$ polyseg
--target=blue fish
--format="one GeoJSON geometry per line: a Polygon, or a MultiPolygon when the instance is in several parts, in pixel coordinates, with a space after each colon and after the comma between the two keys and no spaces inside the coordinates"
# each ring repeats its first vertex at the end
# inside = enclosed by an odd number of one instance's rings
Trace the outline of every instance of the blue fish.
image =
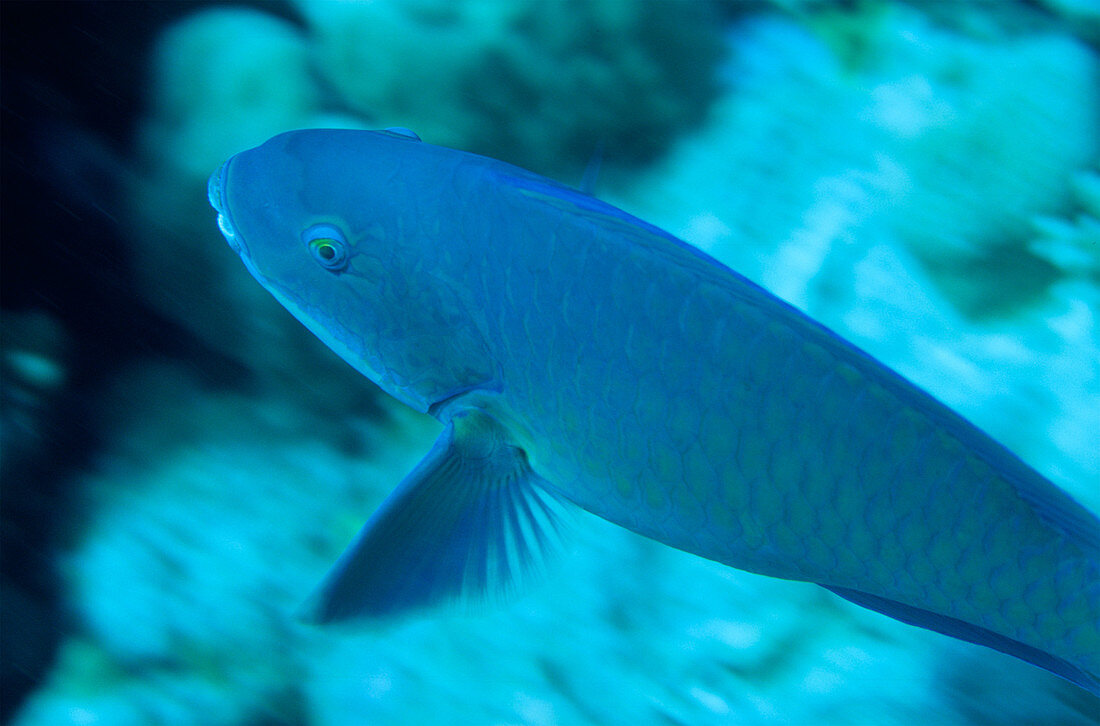
{"type": "Polygon", "coordinates": [[[574,505],[659,542],[747,571],[822,585],[842,597],[896,619],[1015,655],[1100,695],[1100,520],[976,427],[859,349],[707,255],[610,204],[506,163],[425,143],[403,128],[384,131],[306,130],[285,133],[229,159],[210,179],[208,190],[222,233],[256,279],[328,346],[393,397],[442,421],[445,430],[425,458],[388,497],[326,579],[311,608],[317,622],[386,616],[512,586],[544,557],[559,526],[560,508],[574,505]]]}

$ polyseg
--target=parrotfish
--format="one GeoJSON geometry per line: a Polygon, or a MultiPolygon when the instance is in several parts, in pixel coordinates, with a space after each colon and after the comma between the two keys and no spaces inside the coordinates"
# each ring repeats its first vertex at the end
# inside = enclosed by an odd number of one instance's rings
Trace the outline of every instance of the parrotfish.
{"type": "Polygon", "coordinates": [[[703,252],[593,196],[500,161],[423,142],[409,131],[318,130],[290,131],[230,158],[210,179],[208,190],[221,232],[255,278],[315,335],[385,392],[444,424],[435,446],[387,498],[325,580],[312,604],[312,617],[320,622],[389,616],[512,586],[539,564],[559,529],[561,509],[575,506],[659,542],[742,570],[822,585],[841,597],[899,620],[1014,655],[1100,695],[1100,519],[983,432],[877,360],[703,252]]]}

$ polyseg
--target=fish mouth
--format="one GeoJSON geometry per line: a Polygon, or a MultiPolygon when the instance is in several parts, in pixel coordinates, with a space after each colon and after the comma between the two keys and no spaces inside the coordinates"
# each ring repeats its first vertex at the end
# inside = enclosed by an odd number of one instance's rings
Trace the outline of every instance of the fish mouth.
{"type": "Polygon", "coordinates": [[[230,158],[219,167],[209,178],[207,188],[209,204],[218,212],[217,221],[218,227],[231,248],[243,258],[247,258],[247,250],[241,237],[237,232],[232,222],[227,206],[225,196],[226,183],[229,167],[234,158],[230,158]]]}

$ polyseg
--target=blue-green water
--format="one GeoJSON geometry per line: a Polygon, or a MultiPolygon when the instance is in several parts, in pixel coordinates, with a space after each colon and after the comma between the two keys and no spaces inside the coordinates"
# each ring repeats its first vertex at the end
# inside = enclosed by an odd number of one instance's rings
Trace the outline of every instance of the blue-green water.
{"type": "Polygon", "coordinates": [[[205,178],[229,155],[295,126],[410,127],[431,142],[482,152],[576,184],[593,156],[603,159],[595,193],[699,246],[798,306],[932,391],[1095,511],[1100,505],[1100,10],[1088,2],[938,4],[789,2],[380,2],[370,3],[4,5],[3,310],[3,714],[17,724],[431,724],[1090,723],[1100,720],[1098,699],[1029,665],[862,611],[815,587],[744,574],[658,545],[589,517],[576,522],[569,552],[533,591],[476,612],[446,612],[358,629],[321,629],[299,623],[294,613],[365,519],[432,443],[438,427],[389,401],[309,335],[253,281],[221,239],[205,199],[205,178]]]}

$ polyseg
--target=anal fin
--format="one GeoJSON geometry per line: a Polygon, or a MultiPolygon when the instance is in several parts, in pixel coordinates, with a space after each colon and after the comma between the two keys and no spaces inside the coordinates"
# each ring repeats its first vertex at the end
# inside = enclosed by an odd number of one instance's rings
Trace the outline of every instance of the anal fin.
{"type": "Polygon", "coordinates": [[[856,604],[906,623],[931,630],[962,640],[991,648],[1016,657],[1045,669],[1075,684],[1096,695],[1100,695],[1100,681],[1096,676],[1063,659],[1005,636],[955,618],[852,589],[824,586],[833,593],[856,604]]]}

